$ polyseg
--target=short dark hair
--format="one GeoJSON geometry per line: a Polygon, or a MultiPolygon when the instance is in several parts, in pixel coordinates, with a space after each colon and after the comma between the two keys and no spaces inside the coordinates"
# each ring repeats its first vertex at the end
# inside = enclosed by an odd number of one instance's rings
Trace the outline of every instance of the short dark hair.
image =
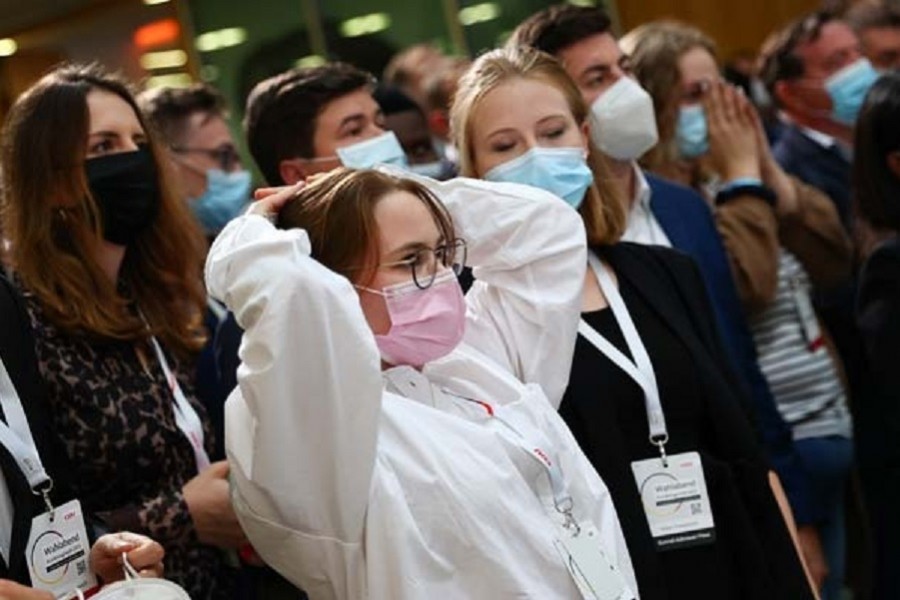
{"type": "Polygon", "coordinates": [[[265,80],[256,85],[248,97],[244,125],[250,151],[264,177],[271,185],[284,184],[280,174],[279,164],[283,160],[294,157],[313,158],[315,151],[313,145],[317,117],[330,102],[357,90],[374,85],[374,77],[346,63],[334,62],[322,66],[293,69],[265,80]]]}
{"type": "Polygon", "coordinates": [[[892,6],[882,5],[875,5],[867,3],[859,3],[848,11],[845,16],[847,23],[858,33],[871,28],[900,28],[900,10],[892,6]]]}
{"type": "Polygon", "coordinates": [[[224,98],[217,90],[207,84],[199,83],[185,88],[155,88],[142,92],[137,99],[141,109],[146,117],[162,136],[167,145],[175,146],[181,143],[181,136],[185,122],[191,115],[200,112],[224,117],[226,113],[224,98]]]}
{"type": "Polygon", "coordinates": [[[774,36],[763,51],[764,61],[761,76],[771,96],[777,100],[777,96],[774,92],[774,88],[779,81],[796,79],[804,75],[805,67],[803,60],[796,53],[797,48],[802,45],[817,40],[823,27],[837,18],[831,11],[821,10],[809,14],[792,22],[774,36]]]}
{"type": "Polygon", "coordinates": [[[389,86],[378,86],[373,93],[373,97],[385,116],[389,116],[398,113],[409,111],[415,111],[424,114],[422,108],[406,94],[401,91],[399,87],[387,85],[389,86]]]}
{"type": "Polygon", "coordinates": [[[556,54],[561,50],[591,36],[611,32],[611,22],[607,13],[598,7],[581,7],[569,4],[558,4],[542,10],[534,14],[520,24],[514,31],[507,42],[507,46],[525,46],[532,47],[552,55],[556,54]]]}
{"type": "Polygon", "coordinates": [[[900,177],[890,169],[887,163],[887,156],[893,152],[900,152],[900,72],[889,72],[880,77],[868,94],[857,121],[854,148],[853,181],[854,200],[856,213],[875,228],[900,231],[900,177]]]}

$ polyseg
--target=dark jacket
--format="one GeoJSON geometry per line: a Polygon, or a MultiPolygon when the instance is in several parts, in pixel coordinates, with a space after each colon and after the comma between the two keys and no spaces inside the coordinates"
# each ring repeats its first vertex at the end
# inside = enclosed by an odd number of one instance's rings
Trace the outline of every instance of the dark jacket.
{"type": "MultiPolygon", "coordinates": [[[[697,380],[693,397],[669,397],[667,409],[670,435],[669,454],[698,450],[703,460],[718,536],[715,546],[657,552],[651,543],[641,501],[629,467],[620,463],[646,456],[623,456],[616,432],[647,429],[641,410],[640,425],[628,421],[630,412],[611,398],[599,402],[592,384],[603,385],[602,380],[591,378],[591,387],[582,387],[574,368],[591,369],[594,362],[584,362],[573,367],[573,378],[560,410],[586,455],[606,482],[616,505],[644,598],[711,598],[724,589],[741,589],[741,598],[759,600],[800,600],[812,597],[792,541],[768,482],[769,464],[746,418],[746,402],[730,368],[714,320],[707,318],[712,309],[698,270],[689,258],[674,250],[624,243],[594,250],[611,266],[622,285],[628,284],[686,351],[697,380]],[[708,571],[711,548],[717,562],[728,568],[708,571]],[[700,573],[707,579],[702,586],[691,586],[690,578],[700,573]]],[[[576,362],[595,353],[579,339],[576,348],[576,362]]],[[[649,444],[642,444],[644,452],[652,454],[649,444]]]]}
{"type": "Polygon", "coordinates": [[[773,155],[777,161],[786,172],[819,189],[829,196],[835,204],[845,228],[850,229],[852,211],[851,206],[850,172],[851,165],[847,157],[836,147],[826,148],[808,137],[795,125],[788,125],[782,133],[778,141],[772,149],[773,155]]]}
{"type": "Polygon", "coordinates": [[[752,402],[752,411],[765,449],[784,486],[799,521],[804,523],[809,501],[809,485],[794,448],[791,430],[778,411],[765,378],[759,369],[754,341],[748,327],[736,289],[726,253],[711,212],[705,201],[692,189],[665,180],[647,173],[646,177],[652,192],[650,202],[651,210],[675,249],[687,254],[696,262],[709,295],[724,348],[737,376],[747,391],[752,402]]]}
{"type": "Polygon", "coordinates": [[[900,598],[900,548],[897,541],[900,537],[900,394],[900,361],[896,358],[900,344],[900,238],[895,237],[880,245],[868,258],[861,272],[856,316],[864,346],[864,367],[861,390],[855,405],[855,436],[858,462],[875,544],[875,565],[873,598],[900,598]]]}
{"type": "MultiPolygon", "coordinates": [[[[52,501],[57,505],[69,500],[68,487],[62,476],[66,471],[61,461],[65,453],[50,431],[48,409],[38,370],[31,330],[21,297],[6,278],[0,274],[0,355],[20,398],[44,467],[53,481],[52,501]]],[[[0,467],[8,486],[13,505],[14,516],[9,565],[0,558],[0,579],[11,579],[25,585],[31,585],[25,558],[25,548],[30,530],[32,518],[45,511],[44,501],[33,493],[16,463],[4,446],[0,445],[0,467]]],[[[1,409],[0,418],[4,418],[1,409]]]]}

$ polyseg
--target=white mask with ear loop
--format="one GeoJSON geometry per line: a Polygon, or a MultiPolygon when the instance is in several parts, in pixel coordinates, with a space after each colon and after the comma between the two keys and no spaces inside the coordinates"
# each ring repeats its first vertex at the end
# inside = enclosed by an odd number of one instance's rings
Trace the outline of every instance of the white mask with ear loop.
{"type": "Polygon", "coordinates": [[[655,145],[658,140],[658,134],[652,97],[635,81],[631,77],[623,76],[597,98],[591,106],[591,137],[596,146],[606,155],[617,160],[627,161],[636,160],[655,145]]]}
{"type": "MultiPolygon", "coordinates": [[[[105,587],[96,594],[92,596],[91,600],[191,600],[186,591],[175,583],[161,578],[141,578],[128,561],[124,552],[122,556],[125,579],[105,587]]],[[[79,600],[84,600],[84,596],[81,590],[76,590],[79,600]]]]}

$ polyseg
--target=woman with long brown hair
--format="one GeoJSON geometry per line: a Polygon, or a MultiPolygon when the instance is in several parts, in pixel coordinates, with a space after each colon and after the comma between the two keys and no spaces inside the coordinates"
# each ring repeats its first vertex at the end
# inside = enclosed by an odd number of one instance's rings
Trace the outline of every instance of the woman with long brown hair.
{"type": "Polygon", "coordinates": [[[568,387],[558,406],[560,414],[610,490],[631,555],[641,599],[801,599],[811,595],[778,502],[778,486],[741,405],[746,405],[727,363],[698,270],[689,258],[667,249],[618,242],[624,228],[624,208],[609,188],[591,137],[584,99],[562,66],[550,56],[530,48],[510,48],[482,55],[461,79],[450,117],[463,175],[532,185],[553,192],[579,212],[587,232],[590,264],[582,286],[580,326],[568,387]]]}
{"type": "Polygon", "coordinates": [[[19,97],[9,113],[2,137],[2,217],[6,266],[23,293],[34,332],[40,371],[48,391],[53,427],[73,463],[72,483],[86,513],[108,530],[132,529],[160,540],[167,552],[167,576],[184,586],[194,598],[225,598],[231,583],[218,547],[235,547],[244,539],[228,502],[227,463],[210,464],[207,454],[211,442],[203,408],[192,396],[188,365],[205,340],[201,322],[205,300],[201,276],[202,238],[183,202],[172,191],[163,154],[145,124],[126,84],[95,66],[66,66],[52,71],[19,97]]]}

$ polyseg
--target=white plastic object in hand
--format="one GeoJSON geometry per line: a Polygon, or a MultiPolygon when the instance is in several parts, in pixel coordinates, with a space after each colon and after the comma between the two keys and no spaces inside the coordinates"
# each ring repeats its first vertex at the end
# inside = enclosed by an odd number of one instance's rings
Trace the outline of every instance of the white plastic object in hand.
{"type": "MultiPolygon", "coordinates": [[[[99,593],[93,596],[93,600],[190,600],[190,597],[183,588],[168,580],[157,578],[141,578],[137,572],[127,559],[123,552],[123,569],[125,573],[124,580],[103,588],[99,593]]],[[[79,599],[83,598],[79,590],[79,599]]]]}

